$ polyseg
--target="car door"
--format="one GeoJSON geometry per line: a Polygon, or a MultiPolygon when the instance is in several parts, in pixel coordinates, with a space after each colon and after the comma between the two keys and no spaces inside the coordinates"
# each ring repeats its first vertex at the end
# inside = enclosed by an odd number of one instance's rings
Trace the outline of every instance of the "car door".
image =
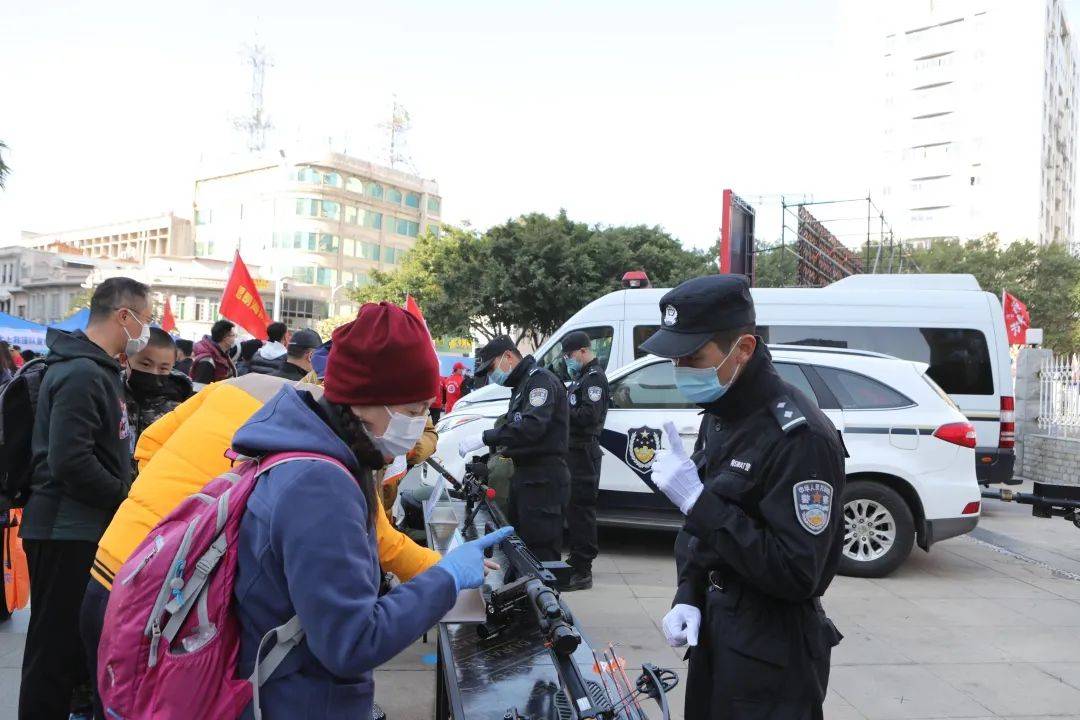
{"type": "Polygon", "coordinates": [[[822,411],[833,423],[842,435],[845,428],[844,415],[836,399],[824,386],[815,372],[813,366],[798,362],[776,359],[774,363],[778,373],[784,380],[790,383],[800,390],[809,398],[815,402],[822,411]]]}
{"type": "Polygon", "coordinates": [[[670,361],[655,359],[611,380],[611,402],[601,439],[603,453],[600,484],[601,491],[625,493],[651,493],[651,470],[656,452],[666,446],[663,434],[663,424],[670,420],[675,424],[688,450],[695,444],[700,420],[700,409],[688,401],[675,387],[673,366],[670,361]]]}

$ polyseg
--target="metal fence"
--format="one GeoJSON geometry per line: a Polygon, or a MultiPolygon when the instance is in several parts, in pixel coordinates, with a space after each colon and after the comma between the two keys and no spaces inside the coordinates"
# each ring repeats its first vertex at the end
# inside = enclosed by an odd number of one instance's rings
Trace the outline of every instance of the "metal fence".
{"type": "Polygon", "coordinates": [[[1045,359],[1039,376],[1040,391],[1038,424],[1040,429],[1055,437],[1080,437],[1080,355],[1063,355],[1045,359]]]}

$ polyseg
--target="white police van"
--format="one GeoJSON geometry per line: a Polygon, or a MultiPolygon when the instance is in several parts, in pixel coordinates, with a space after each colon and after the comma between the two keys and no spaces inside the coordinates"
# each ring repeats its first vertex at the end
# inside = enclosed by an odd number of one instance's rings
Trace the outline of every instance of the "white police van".
{"type": "MultiPolygon", "coordinates": [[[[877,577],[888,574],[904,561],[916,540],[926,550],[935,542],[970,531],[979,522],[980,490],[975,475],[975,430],[945,393],[927,376],[927,365],[863,351],[795,346],[771,346],[775,366],[782,377],[813,399],[841,432],[850,457],[846,460],[847,485],[843,495],[846,530],[841,573],[877,577]]],[[[676,390],[672,362],[648,355],[610,374],[611,405],[600,440],[603,452],[598,513],[600,523],[634,527],[681,527],[683,517],[651,483],[651,467],[663,442],[660,428],[670,419],[690,447],[696,440],[702,413],[676,390]]],[[[438,459],[459,478],[466,462],[457,455],[460,441],[492,427],[508,404],[502,397],[460,406],[439,422],[438,459]]],[[[428,472],[422,481],[434,482],[434,473],[428,472]]]]}
{"type": "MultiPolygon", "coordinates": [[[[927,374],[946,392],[975,427],[977,435],[976,466],[980,483],[1013,483],[1014,443],[1014,405],[1011,363],[1002,307],[998,296],[982,291],[973,275],[956,274],[866,275],[853,275],[823,288],[753,289],[759,334],[770,344],[801,345],[866,350],[928,364],[927,374]]],[[[644,355],[637,349],[660,325],[659,299],[668,289],[638,289],[613,292],[588,304],[565,323],[535,353],[537,360],[567,380],[562,361],[561,339],[574,330],[584,330],[593,340],[593,349],[609,373],[644,355]]],[[[461,399],[455,410],[465,411],[470,404],[510,395],[506,388],[489,385],[461,399]]]]}

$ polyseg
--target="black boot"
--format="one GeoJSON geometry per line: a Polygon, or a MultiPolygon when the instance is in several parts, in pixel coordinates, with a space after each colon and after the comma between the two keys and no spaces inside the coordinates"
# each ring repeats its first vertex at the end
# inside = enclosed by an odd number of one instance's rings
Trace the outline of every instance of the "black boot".
{"type": "Polygon", "coordinates": [[[569,580],[563,585],[562,590],[570,592],[580,590],[586,590],[592,588],[593,582],[591,568],[586,567],[584,568],[575,568],[569,580]]]}

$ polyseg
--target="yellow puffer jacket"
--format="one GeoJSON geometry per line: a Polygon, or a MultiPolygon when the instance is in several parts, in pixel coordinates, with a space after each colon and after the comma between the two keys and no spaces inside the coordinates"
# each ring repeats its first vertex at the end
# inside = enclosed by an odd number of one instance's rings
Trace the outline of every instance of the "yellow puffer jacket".
{"type": "MultiPolygon", "coordinates": [[[[200,490],[207,482],[229,469],[231,461],[223,455],[230,446],[234,433],[289,380],[258,374],[247,375],[211,384],[146,429],[139,439],[135,454],[140,472],[101,540],[91,571],[92,577],[110,589],[115,575],[129,556],[154,527],[186,497],[200,490]]],[[[439,561],[440,555],[417,544],[390,524],[384,511],[376,514],[376,531],[380,561],[384,570],[406,581],[439,561]]],[[[309,385],[300,385],[318,397],[322,389],[309,385]]]]}

